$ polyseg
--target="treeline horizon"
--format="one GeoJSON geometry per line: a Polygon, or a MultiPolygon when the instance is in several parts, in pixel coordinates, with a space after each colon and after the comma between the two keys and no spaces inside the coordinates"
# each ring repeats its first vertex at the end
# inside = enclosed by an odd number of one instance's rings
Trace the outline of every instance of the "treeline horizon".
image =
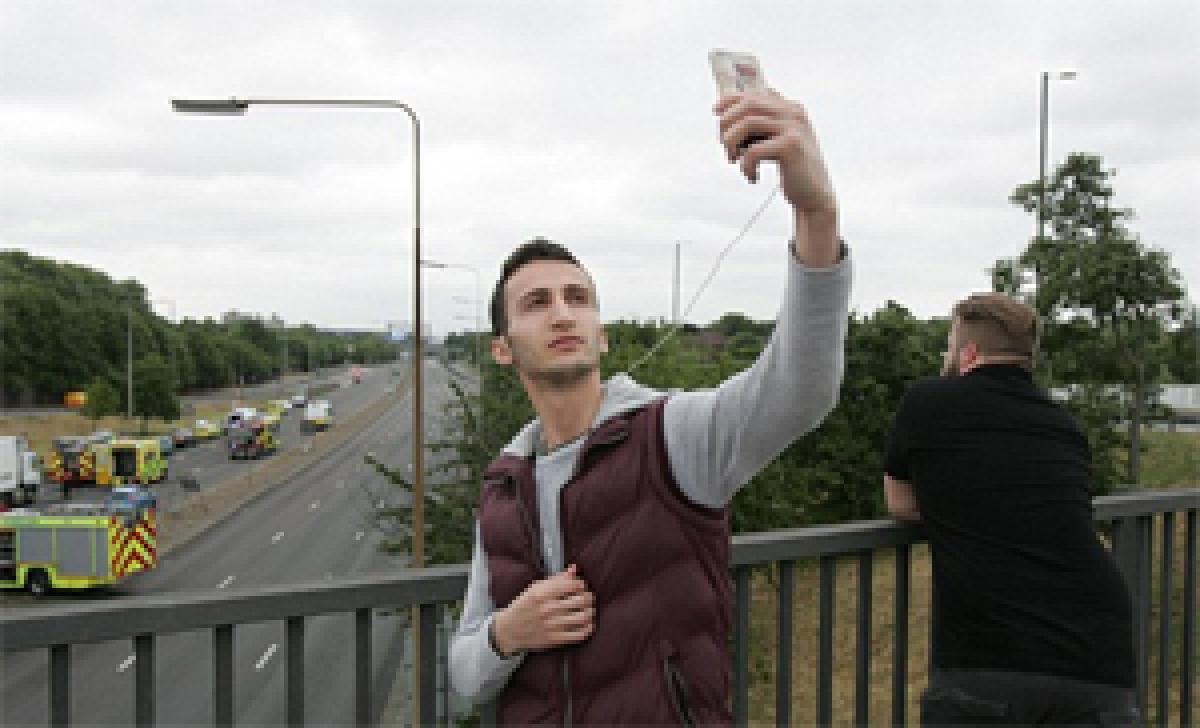
{"type": "Polygon", "coordinates": [[[368,365],[396,359],[401,347],[381,334],[363,333],[348,334],[325,332],[310,324],[282,327],[280,320],[231,310],[219,319],[209,317],[172,322],[154,312],[145,287],[134,279],[118,281],[103,272],[84,265],[37,256],[21,250],[0,250],[0,407],[62,405],[65,392],[86,391],[98,378],[110,380],[119,393],[126,374],[130,332],[135,372],[140,362],[166,361],[177,391],[182,393],[261,383],[287,372],[302,372],[354,363],[368,365]]]}

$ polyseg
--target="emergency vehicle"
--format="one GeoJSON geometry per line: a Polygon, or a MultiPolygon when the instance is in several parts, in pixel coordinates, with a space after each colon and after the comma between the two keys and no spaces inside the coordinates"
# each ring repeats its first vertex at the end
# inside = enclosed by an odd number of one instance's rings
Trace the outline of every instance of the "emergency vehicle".
{"type": "Polygon", "coordinates": [[[165,481],[168,476],[168,466],[157,439],[119,439],[105,445],[94,445],[96,476],[96,485],[115,486],[137,484],[146,485],[165,481]]]}
{"type": "Polygon", "coordinates": [[[278,448],[278,439],[273,428],[259,419],[246,421],[241,427],[229,431],[228,451],[230,459],[246,459],[255,458],[275,453],[278,448]]]}
{"type": "Polygon", "coordinates": [[[325,400],[316,400],[307,405],[301,424],[301,431],[322,431],[328,429],[333,423],[333,408],[331,403],[325,400]]]}
{"type": "Polygon", "coordinates": [[[56,504],[41,510],[21,509],[0,514],[0,589],[27,589],[35,596],[43,596],[53,589],[81,589],[114,584],[131,574],[156,568],[157,562],[156,500],[148,492],[135,488],[118,488],[101,504],[56,504]]]}
{"type": "Polygon", "coordinates": [[[94,462],[87,437],[60,437],[53,440],[49,461],[48,478],[65,486],[72,486],[94,482],[94,462]]]}

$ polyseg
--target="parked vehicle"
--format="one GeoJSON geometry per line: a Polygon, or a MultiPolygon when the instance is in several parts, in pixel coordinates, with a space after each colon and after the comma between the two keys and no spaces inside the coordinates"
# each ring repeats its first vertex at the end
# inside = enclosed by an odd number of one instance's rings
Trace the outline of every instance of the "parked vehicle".
{"type": "Polygon", "coordinates": [[[41,461],[37,453],[31,450],[27,441],[22,436],[0,435],[0,511],[19,505],[28,505],[35,502],[42,479],[41,461]]]}
{"type": "Polygon", "coordinates": [[[304,408],[308,402],[307,396],[302,392],[298,392],[290,398],[290,403],[293,408],[304,408]]]}
{"type": "Polygon", "coordinates": [[[273,430],[262,421],[257,419],[248,421],[241,427],[230,431],[229,435],[228,448],[230,459],[256,459],[264,455],[274,454],[278,448],[278,440],[273,430]]]}
{"type": "Polygon", "coordinates": [[[245,421],[255,418],[258,414],[256,409],[251,407],[238,407],[231,411],[226,417],[223,430],[226,434],[238,427],[245,421]]]}
{"type": "Polygon", "coordinates": [[[164,457],[168,457],[174,453],[175,448],[174,439],[171,434],[164,434],[153,437],[158,441],[161,453],[164,457]]]}
{"type": "Polygon", "coordinates": [[[94,462],[89,448],[90,438],[72,436],[55,438],[52,443],[48,472],[49,478],[67,487],[94,482],[94,462]]]}
{"type": "Polygon", "coordinates": [[[134,488],[118,488],[101,504],[57,504],[42,510],[23,509],[0,514],[0,589],[27,589],[35,596],[43,596],[53,589],[80,589],[113,584],[132,574],[156,568],[156,501],[149,492],[134,488]]]}
{"type": "Polygon", "coordinates": [[[221,433],[221,428],[216,424],[204,419],[197,419],[194,424],[193,431],[197,440],[201,441],[205,441],[219,437],[221,433]]]}
{"type": "Polygon", "coordinates": [[[159,439],[122,439],[114,441],[106,446],[110,476],[107,483],[101,483],[99,450],[97,460],[97,484],[117,486],[137,483],[145,485],[166,481],[168,474],[168,464],[160,449],[159,439]]]}
{"type": "Polygon", "coordinates": [[[326,400],[315,400],[307,405],[301,425],[301,431],[312,432],[327,430],[333,423],[333,408],[331,403],[326,400]]]}
{"type": "Polygon", "coordinates": [[[180,427],[174,429],[171,434],[175,448],[179,449],[191,447],[197,442],[194,432],[189,428],[180,427]]]}

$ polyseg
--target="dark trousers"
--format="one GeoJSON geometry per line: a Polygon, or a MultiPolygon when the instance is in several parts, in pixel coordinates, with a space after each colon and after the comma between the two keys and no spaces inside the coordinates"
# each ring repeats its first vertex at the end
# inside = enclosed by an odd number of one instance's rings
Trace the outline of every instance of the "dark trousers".
{"type": "Polygon", "coordinates": [[[1081,725],[1094,726],[1142,726],[1142,720],[1137,708],[1133,689],[1095,683],[1058,676],[1005,671],[956,669],[933,671],[928,688],[921,698],[921,722],[923,726],[988,725],[1023,726],[1081,725]]]}

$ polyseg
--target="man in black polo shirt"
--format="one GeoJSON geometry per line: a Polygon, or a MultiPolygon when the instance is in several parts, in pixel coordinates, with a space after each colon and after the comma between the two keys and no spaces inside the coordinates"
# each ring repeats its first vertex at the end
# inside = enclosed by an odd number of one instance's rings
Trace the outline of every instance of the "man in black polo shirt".
{"type": "Polygon", "coordinates": [[[1031,308],[1000,294],[974,294],[955,306],[942,377],[915,382],[901,401],[891,431],[885,462],[885,495],[894,517],[922,521],[932,549],[934,590],[933,671],[922,704],[922,724],[1048,724],[1137,725],[1131,600],[1123,579],[1096,535],[1089,500],[1089,444],[1071,416],[1034,385],[1031,374],[1037,336],[1036,318],[1031,308]]]}

